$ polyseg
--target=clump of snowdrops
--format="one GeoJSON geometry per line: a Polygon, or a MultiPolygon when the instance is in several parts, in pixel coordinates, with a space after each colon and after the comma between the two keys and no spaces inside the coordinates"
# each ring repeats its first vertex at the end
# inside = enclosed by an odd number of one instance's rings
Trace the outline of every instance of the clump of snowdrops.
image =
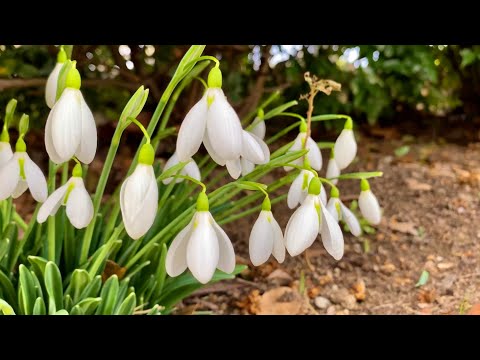
{"type": "Polygon", "coordinates": [[[282,263],[286,256],[298,256],[320,238],[331,257],[340,260],[344,252],[344,238],[339,222],[345,222],[353,235],[359,236],[362,230],[357,218],[341,200],[337,182],[346,179],[360,180],[359,207],[362,215],[369,223],[378,224],[381,217],[380,207],[366,179],[382,175],[378,172],[341,174],[355,159],[357,150],[352,119],[345,115],[314,115],[313,99],[320,92],[328,94],[340,86],[331,80],[320,80],[306,73],[311,92],[303,97],[310,104],[307,117],[287,111],[297,104],[296,100],[268,109],[278,93],[273,94],[252,114],[241,121],[222,90],[222,75],[217,58],[202,54],[204,46],[191,47],[180,62],[146,129],[137,119],[148,97],[148,90],[142,86],[130,98],[120,117],[94,194],[89,194],[84,184],[89,165],[96,157],[97,135],[94,117],[82,94],[80,75],[69,55],[71,47],[60,47],[56,65],[48,79],[45,91],[45,100],[50,109],[45,126],[45,147],[50,160],[47,177],[29,155],[29,144],[24,140],[30,124],[28,115],[15,115],[17,101],[13,99],[6,105],[0,141],[0,314],[168,314],[178,302],[205,284],[232,278],[246,267],[236,265],[234,247],[222,225],[254,213],[258,214],[249,239],[249,252],[252,265],[258,266],[273,258],[282,263]],[[138,126],[144,135],[125,179],[108,200],[102,200],[123,132],[129,126],[138,126]],[[186,114],[179,130],[168,126],[169,116],[183,90],[210,66],[203,96],[186,114]],[[335,143],[322,143],[331,151],[325,178],[318,175],[323,162],[318,143],[311,136],[312,123],[328,120],[345,122],[344,128],[335,143]],[[15,199],[28,190],[37,204],[33,214],[27,222],[16,212],[15,199]],[[155,154],[160,142],[168,136],[177,136],[176,147],[163,168],[155,154]],[[265,139],[267,122],[278,116],[291,117],[296,122],[269,138],[265,139]],[[271,206],[285,200],[293,212],[285,229],[281,228],[275,219],[271,206]],[[270,148],[291,131],[298,131],[297,139],[271,152],[270,148]],[[261,183],[262,177],[278,168],[285,174],[269,184],[261,183]],[[18,123],[18,139],[12,148],[9,131],[18,123]],[[227,185],[217,186],[218,180],[226,176],[231,178],[227,185]],[[279,196],[270,196],[278,189],[286,190],[279,196]],[[211,173],[219,166],[221,171],[214,178],[211,173]],[[207,152],[206,156],[199,153],[202,143],[207,152]]]}

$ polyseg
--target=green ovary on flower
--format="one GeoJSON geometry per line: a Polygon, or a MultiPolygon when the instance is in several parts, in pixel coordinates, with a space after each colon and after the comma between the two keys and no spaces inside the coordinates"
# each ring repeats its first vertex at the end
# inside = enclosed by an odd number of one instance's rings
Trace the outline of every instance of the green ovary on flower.
{"type": "Polygon", "coordinates": [[[139,158],[138,158],[139,163],[147,165],[152,165],[154,161],[155,152],[152,146],[152,145],[147,143],[143,145],[140,151],[139,158]]]}
{"type": "Polygon", "coordinates": [[[209,211],[209,204],[208,197],[205,192],[202,191],[197,197],[196,208],[197,211],[209,211]]]}
{"type": "Polygon", "coordinates": [[[67,88],[71,88],[79,90],[81,86],[81,78],[79,72],[75,67],[75,62],[73,62],[72,66],[68,73],[65,81],[65,85],[67,88]]]}
{"type": "Polygon", "coordinates": [[[314,195],[319,195],[320,193],[321,187],[321,183],[318,177],[314,177],[310,182],[309,186],[308,193],[314,195]]]}
{"type": "Polygon", "coordinates": [[[222,86],[222,74],[220,68],[216,66],[210,70],[208,77],[208,87],[211,88],[221,88],[222,86]]]}

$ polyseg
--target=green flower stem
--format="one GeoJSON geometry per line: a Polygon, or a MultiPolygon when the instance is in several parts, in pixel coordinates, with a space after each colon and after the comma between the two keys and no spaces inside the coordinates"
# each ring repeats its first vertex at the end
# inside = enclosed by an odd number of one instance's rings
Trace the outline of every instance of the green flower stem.
{"type": "Polygon", "coordinates": [[[351,117],[347,115],[339,114],[324,114],[320,115],[312,116],[311,119],[312,122],[317,121],[323,121],[344,119],[351,119],[351,117]]]}
{"type": "Polygon", "coordinates": [[[24,234],[18,245],[15,250],[14,254],[9,260],[8,267],[12,272],[22,251],[24,245],[29,238],[36,223],[36,218],[41,205],[40,203],[37,203],[33,214],[27,228],[25,229],[24,230],[24,234]]]}
{"type": "MultiPolygon", "coordinates": [[[[49,216],[47,222],[47,233],[48,255],[48,260],[55,262],[55,239],[56,241],[55,234],[55,216],[49,216]]],[[[53,162],[49,159],[49,169],[48,184],[47,189],[48,187],[48,193],[51,194],[55,191],[56,173],[57,168],[53,162]]]]}
{"type": "Polygon", "coordinates": [[[298,121],[290,125],[279,132],[277,133],[266,141],[267,144],[270,144],[274,142],[288,133],[299,126],[301,123],[301,121],[298,121]]]}
{"type": "Polygon", "coordinates": [[[61,185],[64,185],[68,180],[68,174],[69,166],[68,162],[65,162],[62,166],[62,172],[61,181],[61,185]]]}
{"type": "Polygon", "coordinates": [[[317,142],[318,147],[321,149],[332,149],[334,148],[335,142],[317,142]]]}
{"type": "MultiPolygon", "coordinates": [[[[244,217],[253,213],[259,212],[262,208],[262,207],[261,203],[260,205],[254,207],[239,213],[226,218],[218,221],[217,224],[222,225],[231,222],[244,217]]],[[[288,194],[283,194],[271,200],[272,205],[282,201],[287,198],[288,194]]]]}
{"type": "Polygon", "coordinates": [[[351,173],[341,174],[340,176],[330,179],[348,180],[346,179],[355,180],[359,180],[371,178],[375,177],[379,177],[383,176],[383,172],[377,171],[375,172],[365,172],[351,173]]]}
{"type": "Polygon", "coordinates": [[[22,230],[26,231],[28,228],[28,226],[18,213],[14,210],[13,209],[12,215],[12,219],[19,225],[22,230]]]}

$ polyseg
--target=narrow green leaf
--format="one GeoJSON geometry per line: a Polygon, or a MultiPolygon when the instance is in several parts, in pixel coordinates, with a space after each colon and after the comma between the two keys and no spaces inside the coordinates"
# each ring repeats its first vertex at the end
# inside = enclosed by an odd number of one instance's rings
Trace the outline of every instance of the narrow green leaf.
{"type": "Polygon", "coordinates": [[[80,299],[90,298],[94,298],[97,297],[102,286],[101,275],[97,275],[85,288],[83,292],[81,294],[79,298],[80,299]]]}
{"type": "Polygon", "coordinates": [[[134,311],[136,304],[136,297],[135,293],[130,293],[119,306],[115,313],[117,315],[132,315],[134,311]]]}
{"type": "Polygon", "coordinates": [[[31,264],[33,269],[38,277],[43,279],[44,277],[45,269],[46,265],[49,261],[41,257],[35,256],[28,256],[28,260],[31,264]]]}
{"type": "Polygon", "coordinates": [[[80,307],[77,305],[75,305],[72,309],[70,313],[70,315],[83,315],[85,314],[81,307],[80,307]]]}
{"type": "Polygon", "coordinates": [[[89,275],[87,271],[83,269],[75,269],[73,273],[71,278],[70,283],[65,293],[72,297],[73,303],[77,303],[80,299],[80,296],[90,281],[89,275]]]}
{"type": "Polygon", "coordinates": [[[20,276],[19,275],[20,284],[19,289],[22,293],[22,307],[25,315],[30,315],[32,314],[35,301],[36,297],[36,293],[35,284],[30,272],[22,263],[19,268],[19,272],[20,276]]]}
{"type": "Polygon", "coordinates": [[[188,163],[189,162],[179,162],[179,163],[173,166],[162,173],[157,177],[157,183],[163,180],[173,176],[180,172],[188,163]]]}
{"type": "Polygon", "coordinates": [[[109,315],[113,314],[113,313],[117,299],[117,296],[119,288],[118,278],[117,275],[113,275],[106,281],[101,291],[100,296],[102,301],[95,314],[109,315]]]}
{"type": "Polygon", "coordinates": [[[429,272],[425,270],[423,270],[418,281],[415,286],[418,287],[424,286],[428,281],[429,277],[429,272]]]}
{"type": "Polygon", "coordinates": [[[46,309],[44,300],[40,297],[37,297],[37,298],[34,305],[33,311],[33,315],[46,315],[46,309]]]}
{"type": "Polygon", "coordinates": [[[7,302],[2,299],[0,299],[0,311],[3,312],[4,315],[15,315],[15,313],[13,309],[7,302]]]}
{"type": "Polygon", "coordinates": [[[276,116],[283,112],[289,108],[298,104],[299,103],[295,100],[293,100],[289,102],[281,105],[271,110],[265,114],[264,119],[265,120],[267,120],[276,116]]]}
{"type": "Polygon", "coordinates": [[[70,311],[72,309],[73,305],[73,301],[70,295],[68,294],[67,293],[64,297],[64,302],[63,300],[64,305],[64,309],[67,311],[70,311]]]}
{"type": "Polygon", "coordinates": [[[155,287],[155,291],[153,293],[153,299],[158,299],[160,295],[162,292],[165,281],[166,275],[165,260],[166,262],[166,255],[168,251],[165,243],[164,243],[160,246],[162,246],[161,251],[160,258],[156,272],[156,276],[157,282],[155,287]]]}
{"type": "Polygon", "coordinates": [[[1,270],[0,271],[0,287],[3,291],[5,298],[8,302],[10,304],[15,308],[13,309],[17,308],[17,296],[14,288],[12,283],[7,275],[1,270]]]}
{"type": "Polygon", "coordinates": [[[354,179],[358,180],[371,178],[374,177],[379,177],[383,176],[383,172],[382,172],[376,171],[378,172],[362,172],[343,174],[341,175],[331,179],[338,179],[342,180],[350,179],[354,179]]]}
{"type": "Polygon", "coordinates": [[[54,313],[54,315],[69,315],[69,314],[66,310],[62,309],[63,310],[59,310],[54,313]]]}
{"type": "Polygon", "coordinates": [[[93,315],[99,304],[100,304],[102,300],[101,296],[96,298],[86,298],[82,300],[76,305],[75,304],[74,308],[78,307],[85,315],[93,315]]]}
{"type": "MultiPolygon", "coordinates": [[[[57,266],[54,262],[49,261],[45,268],[45,285],[50,298],[49,297],[49,302],[52,300],[54,301],[56,309],[63,309],[63,291],[62,280],[60,272],[57,266]]],[[[49,310],[51,308],[49,303],[49,310]]]]}

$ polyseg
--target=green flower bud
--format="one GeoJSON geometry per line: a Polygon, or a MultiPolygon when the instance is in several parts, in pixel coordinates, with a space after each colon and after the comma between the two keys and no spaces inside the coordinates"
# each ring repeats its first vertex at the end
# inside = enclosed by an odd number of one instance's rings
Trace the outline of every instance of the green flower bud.
{"type": "Polygon", "coordinates": [[[73,169],[72,171],[72,175],[73,177],[77,177],[82,178],[83,173],[81,164],[76,164],[73,169]]]}
{"type": "Polygon", "coordinates": [[[147,165],[152,165],[154,161],[155,153],[153,148],[152,145],[147,143],[143,145],[140,151],[139,158],[139,163],[147,165]]]}
{"type": "Polygon", "coordinates": [[[29,115],[25,114],[22,114],[22,116],[19,122],[19,131],[22,135],[26,134],[29,128],[29,115]]]}
{"type": "Polygon", "coordinates": [[[302,134],[303,133],[307,132],[307,123],[305,121],[301,121],[299,128],[299,130],[302,134]]]}
{"type": "Polygon", "coordinates": [[[1,134],[0,135],[0,142],[4,142],[9,143],[10,139],[8,131],[6,127],[4,127],[1,134]]]}
{"type": "Polygon", "coordinates": [[[361,182],[361,191],[366,191],[370,190],[370,186],[368,180],[364,179],[362,179],[361,182]]]}
{"type": "Polygon", "coordinates": [[[76,68],[76,61],[72,61],[72,67],[70,68],[66,77],[65,83],[65,87],[67,88],[80,89],[81,85],[81,78],[79,72],[76,68]]]}
{"type": "Polygon", "coordinates": [[[17,140],[16,145],[16,152],[26,152],[26,144],[22,137],[21,137],[17,140]]]}
{"type": "Polygon", "coordinates": [[[62,45],[57,55],[57,63],[63,63],[67,61],[67,55],[64,49],[63,45],[62,45]]]}
{"type": "Polygon", "coordinates": [[[331,188],[331,191],[330,196],[334,198],[339,198],[339,192],[338,188],[334,186],[334,187],[331,188]]]}
{"type": "Polygon", "coordinates": [[[197,196],[196,209],[198,211],[209,211],[209,204],[208,197],[204,191],[203,191],[197,196]]]}
{"type": "Polygon", "coordinates": [[[266,196],[262,204],[262,211],[271,211],[271,204],[270,200],[268,196],[266,196]]]}
{"type": "Polygon", "coordinates": [[[308,193],[314,195],[319,195],[320,193],[321,187],[321,183],[319,178],[318,177],[314,177],[310,182],[309,186],[308,193]]]}
{"type": "Polygon", "coordinates": [[[345,123],[344,128],[344,129],[351,130],[353,129],[353,122],[351,118],[348,118],[345,123]]]}
{"type": "Polygon", "coordinates": [[[222,86],[222,75],[221,71],[218,66],[217,68],[216,66],[210,70],[208,77],[208,87],[211,88],[221,88],[222,86]]]}

